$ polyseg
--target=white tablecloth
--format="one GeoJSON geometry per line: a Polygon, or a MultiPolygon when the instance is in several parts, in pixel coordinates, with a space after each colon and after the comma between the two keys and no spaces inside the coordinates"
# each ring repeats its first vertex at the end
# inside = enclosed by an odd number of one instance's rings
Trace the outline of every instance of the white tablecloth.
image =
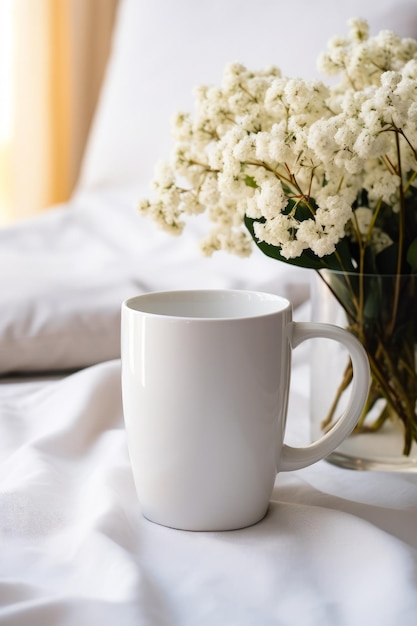
{"type": "MultiPolygon", "coordinates": [[[[310,468],[277,476],[269,512],[262,522],[244,530],[220,533],[197,533],[174,530],[153,524],[142,517],[133,484],[127,450],[120,395],[120,362],[113,360],[56,380],[0,384],[0,624],[26,626],[80,626],[89,624],[135,626],[414,626],[417,622],[417,475],[358,472],[338,468],[323,461],[310,468]]],[[[308,405],[302,352],[296,359],[287,438],[293,445],[307,438],[308,405]]]]}

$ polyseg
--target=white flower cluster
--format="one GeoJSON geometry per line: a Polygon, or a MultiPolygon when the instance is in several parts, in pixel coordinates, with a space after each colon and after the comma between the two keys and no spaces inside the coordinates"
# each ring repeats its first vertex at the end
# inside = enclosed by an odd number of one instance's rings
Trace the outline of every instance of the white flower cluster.
{"type": "Polygon", "coordinates": [[[285,258],[298,258],[307,248],[320,257],[333,253],[337,244],[349,232],[357,235],[362,242],[388,241],[380,229],[371,237],[363,237],[363,227],[352,217],[355,203],[366,195],[369,213],[377,212],[383,203],[398,211],[401,199],[413,185],[417,170],[417,41],[402,39],[387,30],[369,38],[367,22],[352,19],[347,39],[334,38],[319,59],[319,67],[329,75],[340,74],[340,81],[332,87],[320,82],[283,77],[277,67],[254,72],[237,63],[226,66],[220,87],[199,87],[196,91],[195,114],[177,113],[173,125],[174,148],[169,162],[158,165],[153,182],[155,200],[141,200],[139,208],[143,213],[151,216],[172,233],[181,233],[187,216],[207,212],[214,226],[202,244],[205,254],[222,249],[241,255],[250,254],[253,241],[244,224],[244,216],[255,220],[255,235],[260,240],[277,247],[285,258]]]}

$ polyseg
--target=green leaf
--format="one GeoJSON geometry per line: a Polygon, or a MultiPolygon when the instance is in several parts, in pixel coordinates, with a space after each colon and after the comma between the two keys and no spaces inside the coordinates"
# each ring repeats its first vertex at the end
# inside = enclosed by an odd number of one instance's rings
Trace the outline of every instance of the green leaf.
{"type": "Polygon", "coordinates": [[[364,291],[366,295],[364,304],[363,311],[364,318],[373,321],[377,320],[380,314],[382,309],[381,294],[381,290],[377,283],[379,278],[375,276],[374,280],[370,282],[369,287],[365,287],[364,291]]]}
{"type": "Polygon", "coordinates": [[[301,202],[292,198],[288,198],[287,204],[285,208],[282,212],[285,215],[289,215],[291,214],[300,222],[305,220],[311,218],[317,209],[317,206],[313,198],[310,197],[308,205],[306,202],[301,202]]]}
{"type": "Polygon", "coordinates": [[[346,239],[342,239],[336,246],[337,254],[334,253],[323,257],[319,257],[310,249],[304,250],[300,256],[295,258],[286,258],[281,255],[280,248],[259,240],[256,236],[254,230],[254,226],[255,222],[262,222],[262,220],[258,220],[245,216],[244,221],[246,226],[258,248],[267,256],[285,263],[309,269],[313,269],[317,270],[326,268],[336,270],[355,271],[352,262],[350,249],[346,239]]]}
{"type": "Polygon", "coordinates": [[[244,181],[246,186],[254,188],[258,188],[258,185],[254,177],[247,175],[246,174],[244,181]]]}
{"type": "Polygon", "coordinates": [[[319,269],[323,267],[318,257],[308,250],[303,252],[302,256],[292,259],[288,259],[282,256],[278,247],[272,245],[262,241],[259,241],[256,236],[254,230],[254,222],[260,221],[245,216],[244,220],[245,224],[251,235],[254,241],[261,251],[267,256],[285,263],[308,268],[315,269],[319,269]]]}
{"type": "Polygon", "coordinates": [[[407,261],[410,265],[413,270],[417,270],[417,238],[416,237],[411,243],[408,249],[407,254],[407,261]]]}
{"type": "Polygon", "coordinates": [[[346,236],[340,240],[336,246],[337,254],[333,254],[325,257],[323,257],[325,264],[329,269],[340,270],[346,272],[356,272],[355,266],[353,265],[352,258],[355,258],[349,242],[349,240],[346,236]]]}

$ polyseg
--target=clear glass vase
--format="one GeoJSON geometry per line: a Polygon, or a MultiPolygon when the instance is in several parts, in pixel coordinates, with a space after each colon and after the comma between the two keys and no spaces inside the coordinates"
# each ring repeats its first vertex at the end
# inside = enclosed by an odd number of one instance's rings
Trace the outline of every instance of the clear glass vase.
{"type": "MultiPolygon", "coordinates": [[[[347,328],[358,337],[366,349],[370,362],[372,379],[367,406],[354,432],[327,460],[333,463],[348,468],[361,470],[404,471],[417,471],[417,415],[416,411],[417,391],[416,349],[417,333],[417,276],[410,274],[400,276],[350,273],[326,270],[314,273],[312,281],[312,320],[331,323],[347,328]]],[[[339,344],[321,339],[312,341],[311,386],[311,413],[312,435],[314,439],[330,428],[337,420],[346,403],[350,382],[350,365],[347,355],[339,344]]]]}

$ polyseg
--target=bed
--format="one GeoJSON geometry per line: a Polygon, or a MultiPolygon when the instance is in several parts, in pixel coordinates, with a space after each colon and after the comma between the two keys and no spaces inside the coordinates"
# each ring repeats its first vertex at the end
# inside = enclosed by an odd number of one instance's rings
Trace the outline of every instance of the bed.
{"type": "MultiPolygon", "coordinates": [[[[417,618],[417,474],[406,473],[354,472],[321,461],[312,467],[278,476],[266,519],[249,529],[223,533],[185,533],[153,524],[142,517],[133,484],[124,429],[120,385],[120,305],[125,298],[150,290],[203,287],[260,289],[290,296],[296,319],[309,319],[309,272],[278,263],[256,252],[247,260],[220,253],[207,260],[199,252],[200,225],[191,226],[181,238],[170,237],[136,212],[137,199],[147,193],[155,162],[169,151],[169,121],[174,110],[192,108],[192,88],[197,84],[218,82],[224,63],[236,59],[256,68],[276,62],[286,73],[316,77],[315,58],[331,35],[345,32],[348,17],[367,17],[374,31],[391,27],[403,35],[417,36],[417,6],[412,2],[342,0],[336,4],[328,0],[257,0],[213,0],[203,4],[190,0],[120,0],[110,59],[78,184],[71,200],[35,218],[0,230],[0,597],[0,625],[78,626],[88,624],[135,626],[351,626],[355,625],[414,626],[417,618]]],[[[308,346],[295,351],[287,440],[294,445],[306,443],[309,434],[308,346]]]]}

